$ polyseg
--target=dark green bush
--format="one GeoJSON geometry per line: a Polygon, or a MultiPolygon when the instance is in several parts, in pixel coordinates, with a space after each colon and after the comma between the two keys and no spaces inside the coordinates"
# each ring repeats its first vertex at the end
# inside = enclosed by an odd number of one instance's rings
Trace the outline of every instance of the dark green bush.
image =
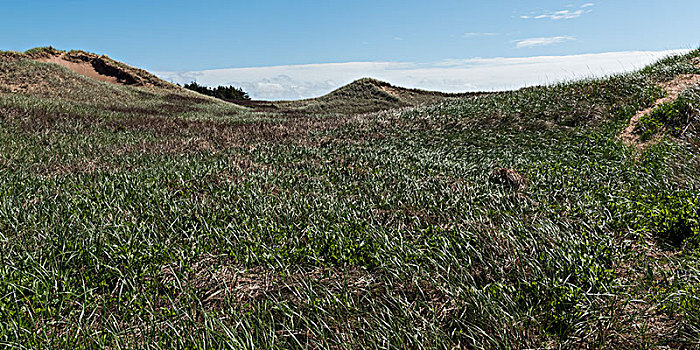
{"type": "Polygon", "coordinates": [[[696,192],[679,192],[645,196],[637,203],[646,220],[643,226],[655,233],[658,238],[676,247],[680,247],[683,243],[695,244],[699,243],[700,233],[700,196],[696,192]]]}
{"type": "Polygon", "coordinates": [[[699,207],[700,202],[697,196],[688,196],[684,194],[680,194],[675,196],[667,196],[660,201],[664,206],[652,212],[651,223],[655,227],[661,238],[677,246],[689,239],[696,244],[700,234],[699,219],[700,214],[699,207]]]}
{"type": "Polygon", "coordinates": [[[242,88],[238,88],[233,86],[220,86],[213,88],[201,85],[194,81],[184,85],[184,88],[206,95],[225,100],[239,101],[242,100],[250,100],[249,96],[242,88]]]}

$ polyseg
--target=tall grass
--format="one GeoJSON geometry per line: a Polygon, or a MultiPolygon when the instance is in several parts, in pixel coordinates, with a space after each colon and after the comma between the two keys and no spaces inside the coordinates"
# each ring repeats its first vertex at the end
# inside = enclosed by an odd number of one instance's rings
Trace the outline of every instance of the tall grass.
{"type": "MultiPolygon", "coordinates": [[[[681,74],[698,52],[666,60],[640,72],[489,96],[452,98],[436,104],[358,115],[349,106],[347,113],[290,116],[255,112],[187,95],[169,97],[160,90],[95,85],[101,92],[42,89],[0,94],[0,314],[0,343],[11,348],[450,348],[615,348],[694,347],[699,342],[697,237],[698,153],[689,141],[667,139],[643,151],[622,144],[617,135],[636,111],[652,104],[661,94],[657,84],[669,74],[681,74]],[[527,180],[527,186],[511,187],[490,180],[493,169],[513,169],[527,180]],[[691,231],[672,231],[679,221],[691,231]]],[[[2,79],[46,73],[72,76],[69,72],[26,61],[12,62],[2,79]]]]}

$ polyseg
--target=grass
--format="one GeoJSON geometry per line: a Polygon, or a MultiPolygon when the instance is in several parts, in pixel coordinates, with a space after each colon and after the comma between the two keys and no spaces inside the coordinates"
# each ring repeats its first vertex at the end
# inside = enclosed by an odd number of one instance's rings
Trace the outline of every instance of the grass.
{"type": "Polygon", "coordinates": [[[474,93],[454,94],[397,87],[385,82],[369,78],[363,78],[333,91],[327,95],[317,98],[295,101],[282,101],[273,103],[283,110],[295,113],[312,114],[350,114],[377,112],[382,110],[397,109],[405,107],[412,107],[437,103],[446,100],[484,95],[487,93],[474,93]]]}
{"type": "Polygon", "coordinates": [[[700,87],[695,86],[683,91],[675,101],[663,103],[656,108],[649,114],[641,117],[639,127],[637,131],[641,134],[643,140],[648,140],[662,130],[666,130],[676,137],[681,136],[687,132],[690,127],[694,127],[700,115],[700,110],[698,110],[700,103],[700,87]]]}
{"type": "Polygon", "coordinates": [[[694,348],[700,342],[698,249],[699,157],[692,133],[681,139],[666,138],[642,151],[622,143],[617,136],[636,112],[651,105],[661,94],[658,84],[689,69],[696,52],[665,60],[639,72],[484,96],[452,96],[416,106],[370,113],[342,99],[321,100],[333,113],[311,110],[299,115],[244,109],[179,90],[111,85],[88,80],[59,67],[14,57],[0,62],[0,87],[0,106],[0,320],[0,343],[9,348],[464,348],[694,348]],[[492,180],[493,169],[513,169],[527,180],[527,186],[508,186],[492,180]]]}

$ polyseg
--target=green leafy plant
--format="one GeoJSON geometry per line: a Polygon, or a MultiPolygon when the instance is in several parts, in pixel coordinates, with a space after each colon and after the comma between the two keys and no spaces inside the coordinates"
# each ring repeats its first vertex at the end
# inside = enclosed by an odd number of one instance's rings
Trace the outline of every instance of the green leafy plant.
{"type": "Polygon", "coordinates": [[[700,198],[698,193],[684,193],[682,192],[670,195],[663,195],[659,197],[653,197],[655,205],[648,211],[650,227],[663,239],[676,246],[678,246],[687,241],[693,244],[700,243],[700,208],[700,198]]]}
{"type": "Polygon", "coordinates": [[[688,125],[692,120],[700,115],[700,91],[694,88],[683,91],[676,100],[672,102],[667,102],[662,104],[656,108],[649,114],[641,117],[639,121],[639,127],[638,132],[640,132],[643,140],[647,140],[664,128],[674,136],[679,136],[682,132],[684,127],[688,125]]]}

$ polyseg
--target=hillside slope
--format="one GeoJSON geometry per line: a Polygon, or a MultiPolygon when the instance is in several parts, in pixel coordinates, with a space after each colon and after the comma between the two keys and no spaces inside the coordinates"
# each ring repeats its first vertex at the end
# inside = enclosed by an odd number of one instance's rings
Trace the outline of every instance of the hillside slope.
{"type": "MultiPolygon", "coordinates": [[[[10,52],[0,52],[0,89],[10,92],[49,98],[66,98],[71,100],[84,102],[102,99],[97,105],[104,106],[109,104],[109,100],[122,104],[130,99],[125,91],[136,91],[129,88],[151,88],[147,90],[177,103],[181,108],[166,107],[153,109],[152,114],[160,110],[169,111],[173,109],[188,110],[181,104],[198,103],[210,103],[218,101],[162,80],[145,71],[114,60],[108,57],[77,50],[63,51],[49,47],[32,49],[24,53],[10,52]],[[115,86],[99,84],[105,82],[115,86]]],[[[231,101],[230,109],[241,111],[246,108],[261,112],[273,113],[281,115],[338,114],[348,114],[374,112],[384,110],[437,103],[447,99],[480,96],[486,93],[449,94],[438,92],[401,88],[377,80],[365,78],[342,87],[324,96],[318,98],[296,101],[267,102],[263,101],[231,101]]],[[[140,103],[141,95],[135,100],[140,103]]]]}
{"type": "Polygon", "coordinates": [[[316,98],[296,101],[274,102],[277,106],[299,112],[332,113],[365,113],[398,108],[409,107],[438,103],[449,99],[482,96],[488,93],[473,93],[453,94],[398,87],[385,82],[369,78],[364,78],[337,89],[326,95],[316,98]]]}
{"type": "Polygon", "coordinates": [[[154,86],[175,89],[174,85],[162,80],[151,74],[143,70],[132,67],[103,55],[101,56],[83,51],[75,50],[67,52],[48,47],[49,48],[36,48],[28,51],[22,55],[18,55],[27,57],[39,62],[50,63],[55,63],[75,72],[99,80],[119,84],[135,86],[154,86]]]}
{"type": "Polygon", "coordinates": [[[0,53],[0,321],[0,345],[11,348],[125,348],[522,349],[693,349],[700,344],[700,119],[700,50],[682,56],[670,57],[637,72],[482,96],[428,96],[366,79],[314,101],[303,101],[295,106],[313,111],[292,115],[271,111],[246,109],[167,86],[114,84],[86,77],[56,64],[37,62],[26,54],[0,53]],[[371,113],[350,100],[369,101],[387,109],[371,113]]]}
{"type": "Polygon", "coordinates": [[[94,122],[114,123],[118,121],[135,120],[147,121],[162,118],[189,119],[206,114],[209,118],[224,119],[245,112],[245,108],[198,94],[161,80],[147,72],[115,61],[107,57],[78,51],[64,52],[49,48],[38,48],[25,53],[9,52],[0,52],[0,108],[7,119],[23,118],[25,125],[30,128],[41,127],[45,123],[37,118],[59,121],[75,118],[90,119],[94,122]]]}

